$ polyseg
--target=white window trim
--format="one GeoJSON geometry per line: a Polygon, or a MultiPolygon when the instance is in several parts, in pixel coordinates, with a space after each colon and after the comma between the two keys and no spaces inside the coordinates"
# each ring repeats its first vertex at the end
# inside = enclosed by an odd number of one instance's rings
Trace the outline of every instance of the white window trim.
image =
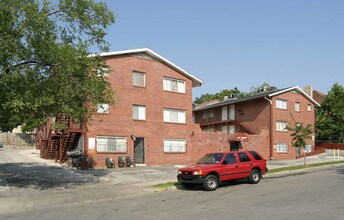
{"type": "Polygon", "coordinates": [[[186,111],[184,110],[172,109],[168,108],[164,108],[163,117],[163,121],[166,122],[173,123],[186,124],[186,111]],[[176,120],[175,120],[170,116],[176,116],[176,120]],[[173,113],[177,115],[173,115],[170,113],[173,113]]]}
{"type": "Polygon", "coordinates": [[[276,99],[276,108],[278,109],[282,109],[287,110],[288,108],[288,101],[283,99],[276,99]]]}
{"type": "Polygon", "coordinates": [[[307,106],[308,113],[309,112],[313,111],[312,110],[312,107],[309,103],[307,106]]]}
{"type": "Polygon", "coordinates": [[[99,68],[97,71],[97,75],[98,77],[107,78],[109,77],[109,68],[103,67],[99,68]]]}
{"type": "Polygon", "coordinates": [[[185,153],[186,151],[186,139],[181,139],[167,138],[163,140],[163,143],[164,153],[185,153]]]}
{"type": "Polygon", "coordinates": [[[132,77],[132,82],[133,86],[142,87],[146,87],[146,74],[144,72],[134,71],[133,70],[132,77]],[[139,84],[137,81],[136,83],[134,77],[135,73],[137,75],[143,75],[143,85],[139,85],[139,84]]]}
{"type": "Polygon", "coordinates": [[[294,107],[295,112],[301,112],[301,106],[300,102],[295,102],[294,107]]]}
{"type": "Polygon", "coordinates": [[[236,129],[235,125],[229,125],[228,133],[231,134],[235,134],[236,133],[236,129]]]}
{"type": "Polygon", "coordinates": [[[119,152],[123,153],[127,152],[127,138],[125,137],[107,136],[97,136],[97,142],[96,146],[97,148],[97,152],[106,152],[115,153],[119,152]],[[114,143],[115,141],[115,146],[108,146],[110,145],[109,141],[112,140],[114,143]],[[117,142],[121,142],[123,143],[118,143],[117,145],[117,142]],[[124,144],[123,142],[124,139],[124,144]],[[111,148],[113,149],[110,149],[111,148]]]}
{"type": "Polygon", "coordinates": [[[276,121],[276,131],[283,132],[287,132],[288,130],[286,128],[288,126],[288,122],[284,121],[276,121]],[[283,126],[284,128],[282,128],[283,126]]]}
{"type": "Polygon", "coordinates": [[[276,145],[276,149],[277,153],[289,153],[289,147],[288,143],[277,143],[276,145]],[[284,149],[281,150],[280,146],[281,147],[286,147],[286,150],[284,149]]]}
{"type": "Polygon", "coordinates": [[[163,77],[163,89],[164,91],[168,91],[172,92],[181,93],[185,94],[186,88],[186,81],[172,78],[167,77],[163,77]],[[174,88],[172,88],[172,82],[176,83],[176,87],[174,88]]]}
{"type": "Polygon", "coordinates": [[[312,152],[313,145],[311,144],[306,144],[304,151],[305,152],[307,153],[312,152]]]}
{"type": "Polygon", "coordinates": [[[97,113],[102,114],[108,114],[109,112],[109,104],[105,103],[98,103],[97,106],[97,113]]]}
{"type": "Polygon", "coordinates": [[[133,113],[133,119],[136,120],[146,120],[146,106],[142,105],[133,105],[132,109],[133,113]],[[136,116],[135,113],[135,107],[137,110],[137,117],[134,116],[136,116]]]}

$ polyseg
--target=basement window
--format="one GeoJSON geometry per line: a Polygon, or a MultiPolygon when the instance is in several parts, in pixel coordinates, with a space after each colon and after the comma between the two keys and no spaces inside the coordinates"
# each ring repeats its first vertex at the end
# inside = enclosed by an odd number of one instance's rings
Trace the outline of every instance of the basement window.
{"type": "Polygon", "coordinates": [[[171,153],[177,152],[180,153],[185,153],[186,151],[186,140],[184,139],[164,139],[164,152],[171,153]]]}
{"type": "Polygon", "coordinates": [[[125,152],[127,151],[126,144],[127,146],[127,142],[126,137],[121,137],[103,136],[98,136],[97,139],[97,152],[114,152],[112,153],[119,152],[125,152]]]}

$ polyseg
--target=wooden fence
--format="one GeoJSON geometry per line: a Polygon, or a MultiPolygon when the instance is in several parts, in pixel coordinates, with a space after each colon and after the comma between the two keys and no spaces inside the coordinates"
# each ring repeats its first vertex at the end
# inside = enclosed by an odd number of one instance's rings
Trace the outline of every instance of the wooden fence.
{"type": "Polygon", "coordinates": [[[20,133],[0,133],[0,139],[3,143],[6,149],[7,148],[26,147],[35,147],[35,138],[34,134],[20,133]]]}

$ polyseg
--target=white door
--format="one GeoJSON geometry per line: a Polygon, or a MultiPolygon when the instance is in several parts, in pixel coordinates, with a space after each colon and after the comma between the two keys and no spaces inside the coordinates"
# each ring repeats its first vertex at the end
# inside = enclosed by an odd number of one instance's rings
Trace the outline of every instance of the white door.
{"type": "Polygon", "coordinates": [[[230,105],[229,108],[229,120],[235,120],[235,106],[234,105],[230,105]]]}
{"type": "Polygon", "coordinates": [[[235,125],[229,125],[229,129],[228,133],[231,134],[235,134],[236,133],[235,130],[235,125]]]}
{"type": "Polygon", "coordinates": [[[227,106],[223,106],[222,109],[222,121],[228,120],[228,111],[227,106]]]}

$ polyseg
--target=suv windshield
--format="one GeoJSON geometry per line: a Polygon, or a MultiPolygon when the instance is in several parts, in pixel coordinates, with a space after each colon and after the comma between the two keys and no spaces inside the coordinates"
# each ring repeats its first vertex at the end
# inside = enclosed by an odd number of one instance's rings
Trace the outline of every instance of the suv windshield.
{"type": "Polygon", "coordinates": [[[197,164],[216,164],[220,162],[224,155],[224,153],[216,153],[212,154],[207,154],[204,156],[199,160],[198,160],[197,164]]]}

